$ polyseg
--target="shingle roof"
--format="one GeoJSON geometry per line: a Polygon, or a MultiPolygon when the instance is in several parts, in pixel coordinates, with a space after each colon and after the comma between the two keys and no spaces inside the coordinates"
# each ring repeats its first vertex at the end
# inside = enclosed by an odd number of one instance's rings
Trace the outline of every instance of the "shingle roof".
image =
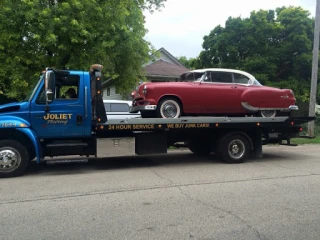
{"type": "Polygon", "coordinates": [[[156,61],[156,62],[146,66],[145,66],[144,70],[145,69],[147,76],[173,76],[178,77],[182,74],[190,70],[184,67],[169,63],[160,59],[161,60],[156,61]]]}

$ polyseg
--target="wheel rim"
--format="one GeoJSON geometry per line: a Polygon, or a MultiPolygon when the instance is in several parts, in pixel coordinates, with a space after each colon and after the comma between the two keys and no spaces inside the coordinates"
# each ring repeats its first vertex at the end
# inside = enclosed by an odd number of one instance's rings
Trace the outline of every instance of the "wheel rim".
{"type": "Polygon", "coordinates": [[[12,148],[8,148],[1,148],[0,151],[0,172],[11,172],[18,168],[20,166],[21,160],[21,156],[18,151],[12,148]]]}
{"type": "Polygon", "coordinates": [[[274,117],[276,114],[276,110],[262,110],[261,113],[262,117],[274,117]]]}
{"type": "Polygon", "coordinates": [[[231,157],[235,159],[239,159],[244,156],[245,150],[245,146],[243,142],[239,139],[234,139],[236,140],[231,141],[228,147],[228,152],[230,156],[231,157]]]}
{"type": "Polygon", "coordinates": [[[161,107],[160,112],[162,117],[165,118],[178,118],[178,117],[180,113],[180,108],[178,104],[174,101],[170,100],[166,101],[161,105],[161,107]]]}

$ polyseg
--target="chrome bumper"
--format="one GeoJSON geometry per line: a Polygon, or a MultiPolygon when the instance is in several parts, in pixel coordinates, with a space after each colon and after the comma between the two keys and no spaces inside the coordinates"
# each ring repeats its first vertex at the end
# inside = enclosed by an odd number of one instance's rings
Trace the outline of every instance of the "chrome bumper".
{"type": "Polygon", "coordinates": [[[132,105],[129,109],[129,112],[132,113],[136,113],[140,111],[151,111],[149,110],[153,111],[157,109],[155,108],[158,106],[154,105],[144,105],[140,106],[136,106],[132,107],[132,105]]]}
{"type": "Polygon", "coordinates": [[[289,110],[292,111],[298,111],[299,109],[299,107],[295,105],[291,105],[290,107],[289,105],[289,110]]]}

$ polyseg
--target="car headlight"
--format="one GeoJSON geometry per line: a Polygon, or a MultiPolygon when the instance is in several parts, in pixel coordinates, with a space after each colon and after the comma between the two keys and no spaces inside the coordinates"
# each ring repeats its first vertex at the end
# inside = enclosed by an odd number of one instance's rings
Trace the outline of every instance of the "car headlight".
{"type": "Polygon", "coordinates": [[[143,91],[142,91],[145,96],[147,93],[147,86],[145,84],[143,91]]]}

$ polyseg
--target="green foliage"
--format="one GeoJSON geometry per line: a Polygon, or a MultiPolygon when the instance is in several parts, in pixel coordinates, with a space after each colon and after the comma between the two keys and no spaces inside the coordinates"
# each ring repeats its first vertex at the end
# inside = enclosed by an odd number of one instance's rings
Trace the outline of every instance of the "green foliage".
{"type": "Polygon", "coordinates": [[[225,27],[217,26],[211,31],[209,35],[205,36],[202,46],[204,50],[199,55],[193,66],[197,68],[219,67],[239,69],[250,72],[263,84],[277,87],[293,89],[298,100],[304,101],[309,99],[312,59],[314,19],[309,18],[309,12],[299,7],[282,7],[275,10],[263,10],[251,12],[250,17],[245,19],[229,17],[225,24],[225,27]]]}
{"type": "Polygon", "coordinates": [[[147,31],[144,27],[144,22],[143,10],[148,9],[152,11],[161,8],[166,0],[123,0],[119,1],[109,0],[102,1],[90,0],[23,0],[19,1],[3,0],[0,4],[0,30],[1,34],[0,43],[0,89],[5,95],[20,99],[24,97],[27,88],[37,80],[40,72],[47,66],[62,69],[84,69],[88,70],[91,64],[98,63],[104,65],[104,74],[106,78],[113,78],[121,93],[125,92],[138,81],[142,65],[147,61],[154,50],[150,43],[143,39],[147,31]]]}

